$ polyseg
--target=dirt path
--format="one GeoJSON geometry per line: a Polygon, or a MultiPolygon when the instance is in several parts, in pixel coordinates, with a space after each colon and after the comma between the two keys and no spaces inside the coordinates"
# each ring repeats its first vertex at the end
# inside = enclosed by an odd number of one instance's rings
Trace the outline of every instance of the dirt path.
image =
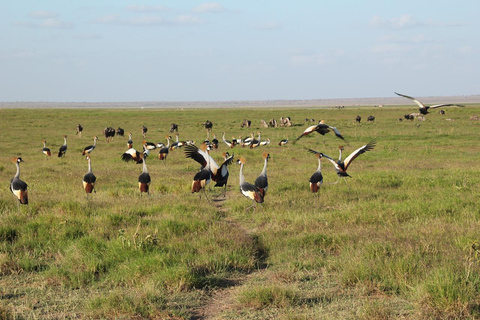
{"type": "MultiPolygon", "coordinates": [[[[202,306],[198,308],[194,311],[194,315],[189,319],[193,320],[214,319],[223,319],[222,314],[230,310],[234,310],[240,306],[237,303],[237,297],[242,287],[252,279],[265,271],[265,266],[264,262],[265,256],[259,257],[259,263],[261,267],[248,274],[238,274],[226,280],[230,285],[224,288],[214,290],[202,306]]],[[[241,230],[247,237],[253,237],[253,232],[246,229],[238,223],[238,222],[227,216],[222,220],[239,230],[241,230]]],[[[223,204],[226,199],[221,197],[213,200],[215,206],[218,211],[225,214],[229,211],[223,207],[223,204]]]]}

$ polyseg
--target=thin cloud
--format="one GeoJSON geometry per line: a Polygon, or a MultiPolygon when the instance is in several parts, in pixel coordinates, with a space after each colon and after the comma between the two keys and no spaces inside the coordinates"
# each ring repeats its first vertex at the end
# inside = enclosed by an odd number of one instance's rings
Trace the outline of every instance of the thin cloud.
{"type": "Polygon", "coordinates": [[[293,64],[296,66],[318,66],[325,65],[327,61],[325,55],[321,54],[299,54],[295,55],[292,55],[291,59],[293,64]]]}
{"type": "Polygon", "coordinates": [[[204,23],[205,21],[190,15],[184,15],[178,16],[172,19],[166,19],[161,16],[155,15],[145,15],[128,18],[122,18],[116,14],[107,15],[94,20],[94,23],[108,24],[128,26],[141,26],[145,27],[158,26],[174,26],[195,25],[204,23]]]}
{"type": "Polygon", "coordinates": [[[73,23],[54,18],[48,18],[50,19],[45,19],[44,21],[37,23],[32,22],[18,21],[14,23],[14,26],[21,27],[33,28],[48,29],[69,29],[74,27],[73,23]]]}
{"type": "Polygon", "coordinates": [[[88,33],[84,34],[78,34],[73,36],[72,38],[78,40],[95,40],[103,38],[98,34],[88,33]]]}
{"type": "Polygon", "coordinates": [[[466,23],[458,22],[437,22],[430,20],[419,20],[415,18],[408,14],[403,14],[401,16],[389,19],[383,18],[378,15],[374,15],[367,24],[370,28],[391,29],[404,29],[424,27],[459,27],[466,26],[466,23]]]}
{"type": "Polygon", "coordinates": [[[281,29],[282,27],[283,26],[279,23],[275,22],[267,22],[253,27],[256,29],[261,30],[266,30],[281,29]]]}
{"type": "Polygon", "coordinates": [[[207,13],[216,13],[225,12],[226,10],[221,4],[217,3],[205,3],[193,8],[192,12],[193,11],[195,13],[202,13],[200,14],[207,13]]]}
{"type": "Polygon", "coordinates": [[[163,12],[170,11],[170,8],[164,6],[158,5],[154,6],[142,5],[130,5],[126,7],[127,10],[133,12],[147,13],[150,12],[163,12]]]}
{"type": "Polygon", "coordinates": [[[377,15],[373,16],[371,20],[368,22],[368,26],[374,28],[385,28],[398,29],[411,28],[423,26],[428,25],[423,22],[418,21],[410,15],[404,14],[397,18],[387,19],[381,17],[377,15]]]}
{"type": "Polygon", "coordinates": [[[29,13],[29,17],[33,18],[44,19],[52,18],[56,18],[59,16],[58,13],[49,11],[39,10],[37,11],[33,11],[29,13]]]}

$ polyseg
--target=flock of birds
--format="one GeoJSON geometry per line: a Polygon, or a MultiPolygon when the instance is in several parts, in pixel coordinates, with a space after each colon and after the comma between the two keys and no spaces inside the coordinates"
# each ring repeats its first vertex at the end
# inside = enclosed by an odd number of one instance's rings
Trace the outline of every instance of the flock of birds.
{"type": "MultiPolygon", "coordinates": [[[[143,166],[142,171],[138,179],[138,185],[140,192],[149,194],[149,188],[151,181],[146,162],[151,150],[159,149],[158,158],[165,163],[170,150],[183,147],[186,158],[192,159],[200,165],[200,169],[194,176],[191,187],[191,193],[199,193],[201,199],[201,190],[207,199],[206,187],[211,181],[215,182],[215,187],[223,187],[224,197],[229,176],[228,166],[234,162],[234,154],[223,153],[223,161],[219,166],[210,154],[210,150],[218,148],[219,141],[214,136],[211,142],[209,138],[209,130],[207,130],[207,138],[198,148],[193,140],[179,141],[176,131],[176,142],[170,143],[171,137],[167,136],[167,144],[143,141],[143,153],[133,148],[132,133],[127,142],[128,149],[122,154],[121,159],[126,162],[133,161],[143,166]]],[[[374,149],[376,141],[372,140],[354,151],[342,161],[343,146],[339,146],[339,157],[337,161],[331,157],[319,151],[306,149],[318,158],[318,167],[309,180],[311,192],[317,193],[323,182],[321,167],[321,159],[325,158],[332,163],[339,178],[336,183],[342,178],[350,177],[346,170],[357,157],[366,152],[374,149]]],[[[256,208],[257,203],[263,203],[268,188],[267,167],[268,161],[271,157],[268,152],[263,152],[264,167],[262,171],[253,184],[245,181],[243,173],[246,160],[243,156],[236,162],[240,165],[239,178],[240,191],[244,196],[252,201],[252,205],[246,209],[256,208]]],[[[16,165],[16,174],[11,180],[10,187],[11,191],[18,200],[18,204],[28,204],[27,184],[20,179],[20,164],[24,160],[20,157],[15,157],[12,162],[16,165]]],[[[90,155],[96,147],[98,138],[96,135],[92,144],[83,149],[82,154],[87,161],[88,169],[83,179],[83,186],[87,196],[95,191],[96,177],[92,171],[90,155]]],[[[253,133],[248,138],[227,140],[223,131],[223,141],[230,149],[238,145],[254,148],[270,144],[270,138],[262,142],[260,133],[259,132],[256,140],[253,133]]],[[[336,127],[328,125],[322,120],[317,125],[309,126],[297,137],[294,143],[303,137],[315,132],[323,136],[331,132],[340,139],[345,139],[336,127]]],[[[417,99],[394,92],[398,95],[413,100],[419,107],[420,113],[427,114],[429,109],[448,106],[464,106],[455,104],[441,104],[430,106],[426,106],[417,99]]],[[[58,157],[64,157],[67,150],[67,135],[63,135],[64,143],[58,150],[58,157]]],[[[42,152],[48,157],[52,156],[51,152],[44,139],[42,152]]],[[[282,146],[288,144],[288,138],[280,141],[278,145],[282,146]]],[[[142,125],[142,136],[146,138],[147,128],[142,125]]]]}

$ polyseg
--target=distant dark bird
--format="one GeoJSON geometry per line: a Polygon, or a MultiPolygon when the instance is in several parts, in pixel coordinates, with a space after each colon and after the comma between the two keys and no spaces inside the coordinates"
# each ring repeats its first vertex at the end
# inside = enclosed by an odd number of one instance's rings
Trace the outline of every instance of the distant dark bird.
{"type": "Polygon", "coordinates": [[[107,142],[109,142],[113,141],[114,137],[115,137],[116,131],[113,127],[105,127],[103,131],[104,136],[107,142]]]}
{"type": "Polygon", "coordinates": [[[321,153],[317,153],[316,155],[318,159],[318,166],[317,170],[313,173],[309,180],[311,192],[316,193],[317,193],[319,189],[323,182],[323,176],[321,172],[321,161],[322,155],[321,153]]]}
{"type": "Polygon", "coordinates": [[[138,181],[140,193],[145,193],[149,194],[149,187],[151,182],[151,178],[148,172],[145,159],[143,161],[143,167],[142,172],[139,176],[138,181]]]}
{"type": "Polygon", "coordinates": [[[288,135],[286,139],[279,140],[281,141],[277,144],[280,146],[283,146],[287,144],[289,140],[288,139],[288,135]]]}
{"type": "Polygon", "coordinates": [[[174,123],[172,123],[170,129],[170,133],[177,132],[178,132],[178,125],[174,123]]]}
{"type": "Polygon", "coordinates": [[[240,168],[239,177],[240,190],[243,195],[248,198],[252,200],[253,204],[245,209],[247,210],[253,207],[255,212],[257,202],[258,203],[262,203],[264,202],[264,198],[263,194],[256,186],[246,182],[243,173],[243,168],[246,161],[244,157],[240,157],[239,162],[241,166],[240,168]]]}
{"type": "Polygon", "coordinates": [[[171,137],[169,136],[167,136],[167,145],[159,150],[158,160],[159,159],[164,161],[164,164],[166,164],[166,160],[169,153],[170,141],[171,137]]]}
{"type": "Polygon", "coordinates": [[[313,132],[316,132],[322,135],[324,135],[328,133],[332,130],[337,137],[343,140],[344,140],[344,138],[340,133],[336,127],[330,126],[325,124],[323,120],[321,120],[317,125],[311,126],[305,129],[303,133],[295,140],[295,142],[297,141],[304,136],[308,135],[313,132]]]}
{"type": "Polygon", "coordinates": [[[399,96],[401,96],[409,99],[414,101],[419,107],[419,112],[424,115],[428,114],[430,109],[442,107],[453,106],[461,107],[465,107],[464,105],[456,104],[438,104],[430,106],[427,106],[418,100],[412,97],[395,92],[393,92],[399,96]]]}
{"type": "Polygon", "coordinates": [[[142,154],[138,151],[133,148],[130,148],[122,154],[121,159],[126,162],[133,161],[135,161],[137,164],[142,163],[142,154]]]}
{"type": "Polygon", "coordinates": [[[207,131],[207,136],[210,133],[213,127],[213,123],[211,121],[207,120],[205,120],[207,121],[203,124],[205,128],[207,131]]]}
{"type": "Polygon", "coordinates": [[[374,122],[375,118],[375,116],[371,115],[367,118],[367,122],[374,122]]]}
{"type": "Polygon", "coordinates": [[[223,134],[223,138],[222,139],[225,144],[229,147],[231,148],[235,147],[236,143],[236,139],[235,142],[228,140],[225,139],[225,132],[221,133],[223,134]]]}
{"type": "Polygon", "coordinates": [[[123,138],[124,134],[124,129],[120,128],[119,126],[116,131],[116,135],[118,136],[122,136],[123,138]]]}
{"type": "Polygon", "coordinates": [[[88,164],[88,170],[83,179],[83,186],[87,196],[93,192],[95,192],[94,188],[96,180],[96,176],[93,173],[91,167],[91,159],[89,155],[86,156],[86,157],[88,164]]]}
{"type": "Polygon", "coordinates": [[[95,135],[94,140],[93,145],[92,145],[85,147],[82,153],[82,155],[87,155],[89,154],[95,149],[98,137],[96,136],[95,135]]]}
{"type": "Polygon", "coordinates": [[[51,156],[51,151],[50,149],[46,147],[46,140],[44,140],[46,139],[42,140],[43,144],[43,147],[42,152],[47,156],[46,159],[51,156]]]}
{"type": "Polygon", "coordinates": [[[357,115],[355,119],[356,123],[360,123],[361,121],[361,116],[357,115]]]}
{"type": "Polygon", "coordinates": [[[146,135],[146,134],[148,130],[146,126],[144,125],[142,125],[142,134],[145,139],[146,135]]]}
{"type": "Polygon", "coordinates": [[[67,149],[67,135],[64,135],[64,144],[59,148],[58,157],[60,157],[65,156],[67,149]]]}
{"type": "Polygon", "coordinates": [[[15,175],[11,180],[10,185],[10,189],[12,193],[16,196],[19,201],[20,204],[28,204],[28,198],[27,185],[24,181],[20,180],[20,167],[19,163],[24,161],[21,157],[17,157],[12,159],[12,162],[16,164],[16,168],[17,170],[15,175]]]}
{"type": "Polygon", "coordinates": [[[77,135],[81,138],[82,133],[83,129],[83,126],[80,124],[78,124],[76,130],[76,135],[77,135]]]}
{"type": "Polygon", "coordinates": [[[265,152],[262,156],[264,160],[264,166],[262,171],[255,181],[255,185],[261,193],[263,198],[264,197],[268,188],[267,167],[268,161],[270,157],[269,153],[265,152]]]}
{"type": "Polygon", "coordinates": [[[364,153],[373,149],[376,145],[376,141],[370,141],[370,142],[351,153],[343,162],[341,159],[341,152],[343,149],[342,145],[339,148],[340,155],[338,161],[336,161],[330,157],[320,152],[310,149],[308,151],[315,154],[320,154],[324,157],[328,159],[334,166],[338,176],[341,177],[351,177],[346,171],[354,159],[355,159],[360,155],[364,153]]]}

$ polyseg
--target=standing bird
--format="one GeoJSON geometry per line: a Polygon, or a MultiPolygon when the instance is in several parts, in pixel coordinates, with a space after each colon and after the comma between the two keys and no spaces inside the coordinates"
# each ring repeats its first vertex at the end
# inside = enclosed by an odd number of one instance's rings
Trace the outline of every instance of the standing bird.
{"type": "Polygon", "coordinates": [[[145,159],[143,161],[143,168],[142,172],[139,176],[138,181],[140,193],[147,193],[149,196],[149,186],[151,182],[151,178],[148,172],[145,159]]]}
{"type": "Polygon", "coordinates": [[[12,162],[16,164],[16,168],[17,170],[15,176],[11,179],[10,188],[11,192],[16,196],[19,201],[19,204],[28,204],[28,200],[27,185],[24,181],[20,180],[20,167],[19,163],[24,161],[21,157],[17,157],[12,159],[12,162]]]}
{"type": "Polygon", "coordinates": [[[218,149],[218,139],[217,139],[215,134],[214,133],[212,141],[212,145],[214,149],[218,149]]]}
{"type": "Polygon", "coordinates": [[[42,140],[43,144],[43,147],[42,152],[47,156],[46,159],[51,156],[51,151],[50,149],[46,147],[46,140],[44,140],[46,139],[42,140]]]}
{"type": "Polygon", "coordinates": [[[85,147],[82,153],[82,155],[88,155],[95,149],[98,138],[99,137],[95,136],[94,139],[93,145],[92,145],[85,147]]]}
{"type": "Polygon", "coordinates": [[[262,156],[264,160],[264,166],[262,171],[255,181],[255,185],[259,190],[262,194],[262,197],[264,197],[268,188],[267,169],[267,164],[270,157],[269,153],[265,152],[262,156]]]}
{"type": "Polygon", "coordinates": [[[243,168],[246,161],[244,157],[240,157],[239,162],[241,166],[240,169],[239,178],[240,190],[243,195],[248,198],[252,200],[253,202],[252,206],[246,208],[245,210],[247,210],[252,207],[253,207],[255,212],[257,202],[258,203],[262,203],[264,202],[264,198],[263,194],[256,186],[249,183],[245,181],[243,173],[243,168]]]}
{"type": "Polygon", "coordinates": [[[220,166],[218,170],[217,171],[217,176],[213,177],[216,179],[216,183],[214,187],[224,187],[223,193],[224,197],[226,195],[226,191],[229,174],[228,169],[228,164],[229,166],[232,162],[234,158],[234,154],[230,155],[227,151],[226,153],[223,153],[224,161],[220,166]]]}
{"type": "Polygon", "coordinates": [[[317,125],[311,126],[305,129],[303,133],[294,141],[294,143],[304,136],[308,135],[313,132],[316,132],[322,135],[324,135],[328,133],[332,130],[337,137],[343,140],[344,140],[344,138],[340,133],[336,127],[330,126],[325,124],[323,119],[317,125]]]}
{"type": "Polygon", "coordinates": [[[64,143],[59,149],[58,157],[60,157],[65,156],[67,149],[67,135],[62,136],[64,137],[64,143]]]}
{"type": "Polygon", "coordinates": [[[142,125],[142,134],[145,139],[146,135],[146,134],[148,130],[146,126],[144,125],[142,125]]]}
{"type": "Polygon", "coordinates": [[[461,107],[465,107],[464,105],[454,104],[440,104],[429,106],[424,105],[423,103],[416,99],[412,97],[395,92],[394,92],[396,95],[404,97],[414,101],[419,107],[419,112],[424,115],[428,114],[429,112],[428,110],[430,109],[442,107],[453,106],[461,107]]]}
{"type": "Polygon", "coordinates": [[[322,154],[317,152],[316,156],[318,159],[318,166],[317,170],[313,173],[309,180],[310,184],[310,189],[312,193],[317,193],[319,189],[323,182],[323,177],[321,171],[321,162],[322,154]]]}
{"type": "Polygon", "coordinates": [[[169,153],[170,141],[171,137],[170,136],[166,136],[167,140],[167,145],[159,150],[158,160],[159,159],[164,161],[164,164],[166,164],[166,159],[169,153]]]}
{"type": "MultiPolygon", "coordinates": [[[[218,166],[208,153],[208,148],[207,144],[203,143],[199,148],[193,145],[187,145],[185,148],[185,155],[187,158],[191,158],[201,164],[201,168],[199,172],[195,174],[192,183],[192,187],[191,192],[193,193],[203,191],[208,201],[205,189],[212,179],[212,166],[214,166],[215,170],[218,170],[218,166]]],[[[201,200],[201,194],[200,197],[201,200]]]]}
{"type": "Polygon", "coordinates": [[[80,124],[78,124],[76,130],[76,135],[77,135],[81,138],[82,133],[83,129],[83,126],[80,124]]]}
{"type": "Polygon", "coordinates": [[[129,135],[129,140],[127,142],[127,146],[129,149],[133,147],[132,134],[132,133],[127,134],[129,135]]]}
{"type": "Polygon", "coordinates": [[[87,195],[87,200],[88,198],[88,194],[90,194],[93,192],[95,192],[94,188],[96,180],[96,176],[93,173],[91,167],[91,159],[89,155],[87,153],[86,157],[88,164],[88,170],[86,174],[84,175],[83,180],[83,186],[85,191],[87,195]]]}
{"type": "Polygon", "coordinates": [[[355,159],[360,155],[364,153],[373,149],[377,142],[373,140],[353,152],[343,161],[341,159],[341,150],[343,150],[343,146],[339,148],[340,152],[340,160],[336,161],[330,157],[320,152],[310,149],[308,151],[315,154],[320,154],[324,157],[328,159],[334,166],[336,171],[339,178],[344,177],[352,177],[346,172],[351,162],[355,159]]]}

